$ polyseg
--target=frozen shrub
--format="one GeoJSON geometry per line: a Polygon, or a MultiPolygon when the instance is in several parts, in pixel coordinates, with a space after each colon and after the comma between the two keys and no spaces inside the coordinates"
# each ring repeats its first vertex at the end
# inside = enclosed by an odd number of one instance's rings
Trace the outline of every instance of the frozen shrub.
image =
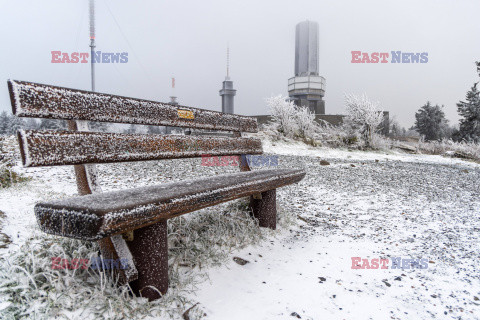
{"type": "Polygon", "coordinates": [[[0,164],[0,189],[9,187],[16,183],[22,182],[27,180],[28,179],[24,177],[13,171],[13,169],[7,166],[3,165],[0,164]]]}
{"type": "Polygon", "coordinates": [[[374,133],[378,131],[383,119],[383,114],[380,109],[380,105],[378,102],[374,102],[369,99],[366,94],[359,96],[352,94],[345,94],[345,101],[347,116],[345,119],[345,125],[360,134],[364,142],[366,147],[371,147],[374,133]]]}
{"type": "Polygon", "coordinates": [[[15,164],[18,159],[18,156],[16,146],[16,142],[14,137],[2,136],[0,138],[0,188],[6,188],[11,186],[16,183],[22,182],[28,179],[24,177],[21,174],[17,173],[14,169],[15,164]]]}
{"type": "Polygon", "coordinates": [[[276,130],[282,135],[289,138],[294,138],[298,130],[297,116],[297,111],[296,107],[293,102],[287,101],[285,97],[279,96],[271,97],[266,99],[268,107],[269,107],[272,115],[274,125],[276,130]]]}
{"type": "Polygon", "coordinates": [[[318,125],[315,121],[315,115],[306,107],[300,107],[295,105],[292,101],[288,101],[288,99],[280,95],[273,97],[267,99],[267,104],[270,109],[272,115],[273,121],[267,128],[270,132],[278,133],[278,135],[289,138],[299,138],[306,142],[312,142],[318,130],[318,125]]]}
{"type": "Polygon", "coordinates": [[[297,106],[285,97],[279,96],[272,97],[267,99],[267,104],[270,108],[272,115],[273,121],[263,129],[267,134],[276,138],[282,138],[301,139],[305,142],[314,146],[343,147],[356,147],[360,148],[362,142],[368,147],[379,149],[387,149],[391,148],[391,141],[376,133],[384,119],[383,114],[379,109],[379,104],[372,102],[364,95],[360,97],[353,95],[347,95],[346,100],[348,115],[343,125],[335,126],[323,120],[316,121],[315,116],[307,107],[297,106]]]}
{"type": "Polygon", "coordinates": [[[480,145],[473,142],[455,142],[449,139],[444,139],[440,141],[425,141],[424,139],[420,139],[418,143],[418,149],[422,152],[430,154],[450,154],[454,156],[464,158],[471,159],[476,161],[480,161],[480,145]]]}
{"type": "Polygon", "coordinates": [[[296,118],[298,129],[298,133],[301,138],[305,141],[313,139],[315,134],[318,129],[318,125],[315,121],[315,114],[310,111],[307,107],[299,107],[296,114],[296,118]]]}
{"type": "Polygon", "coordinates": [[[355,145],[357,141],[357,137],[348,133],[343,126],[334,126],[321,119],[317,127],[315,138],[318,145],[333,147],[337,147],[350,146],[355,145]]]}
{"type": "Polygon", "coordinates": [[[382,150],[386,150],[391,149],[392,145],[392,141],[388,138],[380,134],[376,133],[375,133],[372,135],[371,146],[373,149],[382,150]]]}

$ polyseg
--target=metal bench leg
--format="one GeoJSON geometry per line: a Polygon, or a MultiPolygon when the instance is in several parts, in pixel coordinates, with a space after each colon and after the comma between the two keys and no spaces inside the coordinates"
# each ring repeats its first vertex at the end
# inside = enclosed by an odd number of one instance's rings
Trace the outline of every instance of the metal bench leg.
{"type": "Polygon", "coordinates": [[[130,283],[133,290],[136,294],[147,298],[151,301],[159,298],[168,291],[168,254],[167,231],[167,220],[161,220],[160,222],[134,231],[133,241],[127,241],[128,245],[133,257],[138,273],[138,279],[130,283]],[[156,290],[150,287],[154,287],[158,290],[156,290]]]}
{"type": "Polygon", "coordinates": [[[276,212],[277,214],[276,205],[276,189],[262,192],[260,197],[256,196],[250,196],[250,206],[253,212],[253,216],[259,220],[259,226],[269,228],[275,231],[276,227],[276,212]]]}

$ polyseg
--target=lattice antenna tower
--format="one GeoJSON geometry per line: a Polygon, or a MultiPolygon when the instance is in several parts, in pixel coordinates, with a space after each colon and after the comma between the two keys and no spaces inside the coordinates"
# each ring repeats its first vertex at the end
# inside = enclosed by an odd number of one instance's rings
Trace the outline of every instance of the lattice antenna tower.
{"type": "Polygon", "coordinates": [[[91,61],[91,83],[92,91],[95,91],[95,69],[94,65],[95,43],[95,2],[94,0],[90,0],[89,3],[89,11],[90,33],[90,39],[91,57],[90,55],[91,61]]]}
{"type": "Polygon", "coordinates": [[[226,78],[228,81],[229,77],[229,44],[227,44],[227,61],[226,78]]]}

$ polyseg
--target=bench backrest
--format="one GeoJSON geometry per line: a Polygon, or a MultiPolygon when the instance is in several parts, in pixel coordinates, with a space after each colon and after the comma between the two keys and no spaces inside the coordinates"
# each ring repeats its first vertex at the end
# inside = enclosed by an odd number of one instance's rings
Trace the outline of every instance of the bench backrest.
{"type": "Polygon", "coordinates": [[[258,132],[256,119],[248,117],[183,106],[177,106],[165,103],[72,89],[29,82],[9,80],[8,84],[13,112],[16,116],[26,117],[84,121],[94,121],[133,124],[182,127],[211,130],[232,131],[236,137],[227,137],[135,134],[98,132],[21,130],[18,135],[23,165],[28,167],[133,161],[197,157],[207,154],[213,155],[263,154],[261,140],[253,138],[241,138],[241,132],[258,132]]]}

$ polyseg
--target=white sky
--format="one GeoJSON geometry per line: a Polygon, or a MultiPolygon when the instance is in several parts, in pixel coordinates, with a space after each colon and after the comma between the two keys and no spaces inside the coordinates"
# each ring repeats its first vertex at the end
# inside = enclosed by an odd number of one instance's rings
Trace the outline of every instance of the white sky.
{"type": "MultiPolygon", "coordinates": [[[[217,110],[221,109],[219,91],[225,76],[226,45],[230,43],[230,73],[236,89],[235,111],[242,115],[268,114],[264,99],[272,95],[287,94],[287,79],[294,74],[294,33],[296,23],[307,19],[317,21],[320,28],[320,72],[326,79],[326,113],[331,114],[343,113],[343,92],[366,93],[372,98],[380,101],[405,127],[413,124],[415,111],[427,101],[445,105],[446,116],[453,122],[457,121],[456,104],[478,78],[474,64],[474,60],[480,60],[480,0],[365,0],[324,1],[312,0],[248,0],[234,1],[226,0],[152,1],[96,0],[97,49],[106,52],[128,52],[129,62],[125,64],[97,64],[97,91],[167,102],[171,93],[171,76],[176,78],[176,93],[181,104],[217,110]],[[428,52],[429,62],[425,64],[355,64],[350,63],[352,50],[368,52],[389,52],[393,50],[408,52],[428,52]]],[[[86,64],[51,64],[51,51],[76,52],[89,52],[88,0],[11,1],[0,0],[0,38],[2,42],[0,76],[0,111],[10,109],[6,80],[10,78],[84,89],[90,89],[90,66],[86,64]]]]}

